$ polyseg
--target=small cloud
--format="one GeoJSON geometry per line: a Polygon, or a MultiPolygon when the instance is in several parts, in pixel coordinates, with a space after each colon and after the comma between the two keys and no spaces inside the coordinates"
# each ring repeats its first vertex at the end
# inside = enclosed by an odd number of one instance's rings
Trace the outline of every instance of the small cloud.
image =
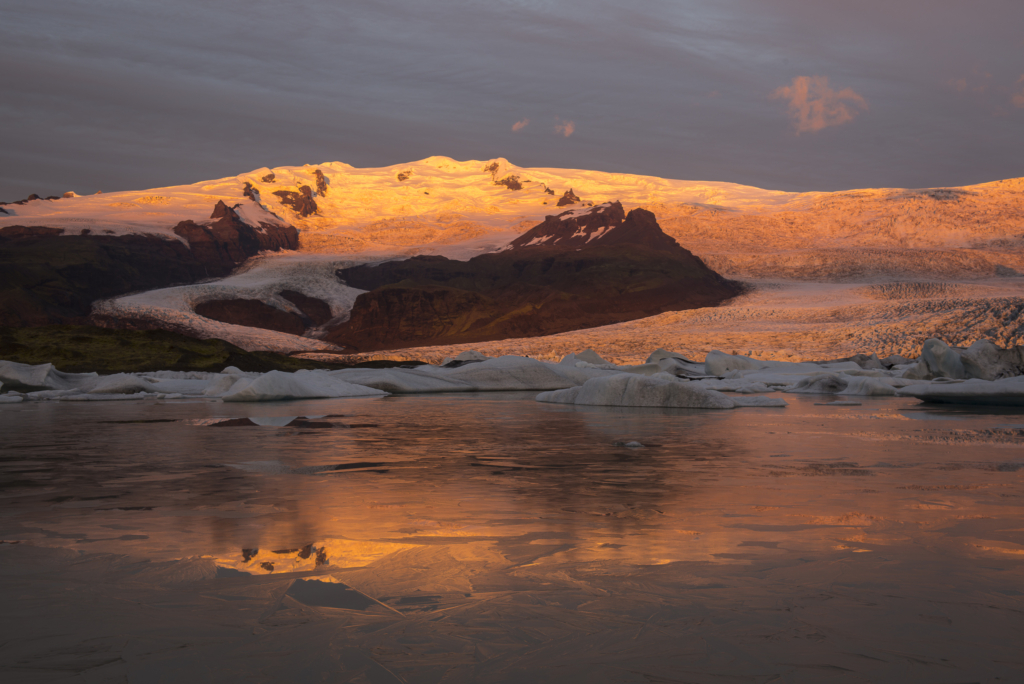
{"type": "Polygon", "coordinates": [[[527,118],[516,122],[512,126],[512,131],[516,132],[520,131],[526,127],[531,121],[527,118]]]}
{"type": "Polygon", "coordinates": [[[822,76],[801,76],[793,79],[791,85],[778,88],[772,93],[771,98],[789,100],[789,109],[794,121],[797,133],[816,132],[828,127],[840,125],[851,121],[863,110],[868,109],[867,101],[849,87],[836,92],[829,86],[828,77],[822,76]]]}
{"type": "Polygon", "coordinates": [[[557,121],[555,128],[555,132],[566,137],[570,137],[575,131],[575,125],[573,121],[564,121],[560,119],[556,119],[557,121]]]}
{"type": "Polygon", "coordinates": [[[1012,95],[1011,101],[1015,107],[1024,109],[1024,76],[1023,74],[1017,82],[1018,90],[1012,95]]]}
{"type": "Polygon", "coordinates": [[[947,81],[947,85],[958,92],[963,93],[971,92],[977,94],[983,94],[989,89],[993,76],[989,73],[975,68],[970,76],[954,78],[947,81]]]}

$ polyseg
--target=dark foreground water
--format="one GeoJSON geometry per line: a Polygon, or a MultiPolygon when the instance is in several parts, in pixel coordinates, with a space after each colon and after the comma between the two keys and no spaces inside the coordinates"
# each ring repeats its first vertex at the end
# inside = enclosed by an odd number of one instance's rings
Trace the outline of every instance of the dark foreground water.
{"type": "Polygon", "coordinates": [[[0,540],[0,571],[0,673],[6,681],[645,682],[1024,682],[1024,412],[926,408],[911,399],[864,398],[860,407],[816,406],[827,398],[786,395],[789,408],[704,411],[564,407],[535,403],[531,394],[477,394],[254,404],[146,402],[32,403],[0,406],[0,540]],[[266,425],[214,425],[243,417],[266,425]]]}

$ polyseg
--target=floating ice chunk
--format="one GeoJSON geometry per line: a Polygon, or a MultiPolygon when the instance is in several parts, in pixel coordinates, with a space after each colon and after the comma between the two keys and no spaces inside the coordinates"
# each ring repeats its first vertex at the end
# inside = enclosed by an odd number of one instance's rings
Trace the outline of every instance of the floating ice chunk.
{"type": "Polygon", "coordinates": [[[233,366],[229,366],[223,369],[222,374],[228,375],[239,376],[243,376],[248,374],[233,366]]]}
{"type": "Polygon", "coordinates": [[[936,382],[915,384],[897,390],[897,396],[912,396],[930,403],[942,403],[999,406],[1024,406],[1024,375],[992,381],[972,379],[960,382],[936,382]]]}
{"type": "Polygon", "coordinates": [[[738,404],[719,392],[702,388],[697,383],[681,382],[669,374],[658,374],[651,376],[641,376],[633,374],[621,373],[589,380],[581,386],[555,391],[543,392],[535,398],[541,402],[586,405],[683,408],[726,409],[733,408],[738,404]]]}
{"type": "Polygon", "coordinates": [[[10,390],[33,391],[83,388],[92,383],[99,377],[96,373],[77,374],[58,371],[52,364],[29,365],[8,361],[0,361],[0,381],[10,390]]]}
{"type": "Polygon", "coordinates": [[[896,388],[889,378],[865,377],[849,377],[846,388],[836,393],[842,395],[871,396],[894,396],[896,393],[896,388]]]}
{"type": "Polygon", "coordinates": [[[732,397],[732,401],[735,403],[736,407],[785,407],[789,405],[786,401],[779,397],[751,396],[743,396],[739,397],[732,397]]]}
{"type": "Polygon", "coordinates": [[[731,372],[766,371],[785,374],[803,374],[827,371],[836,372],[850,370],[858,370],[862,368],[856,363],[851,361],[825,364],[786,362],[753,359],[749,357],[729,355],[719,351],[710,351],[704,364],[707,375],[725,376],[731,372]]]}
{"type": "Polygon", "coordinates": [[[646,365],[656,365],[660,371],[667,372],[678,377],[706,377],[705,365],[696,363],[677,357],[664,357],[653,362],[649,360],[646,365]]]}
{"type": "Polygon", "coordinates": [[[156,398],[155,394],[144,392],[136,392],[128,394],[112,394],[102,393],[98,394],[82,393],[59,397],[59,401],[119,401],[138,400],[150,398],[156,398]]]}
{"type": "Polygon", "coordinates": [[[89,390],[89,394],[130,394],[154,392],[155,383],[139,376],[125,373],[121,373],[103,377],[89,390]]]}
{"type": "Polygon", "coordinates": [[[962,379],[967,377],[959,354],[942,341],[938,339],[933,338],[926,341],[922,348],[921,358],[927,365],[930,372],[937,377],[946,377],[956,379],[962,379]]]}
{"type": "Polygon", "coordinates": [[[596,352],[592,349],[589,348],[575,355],[577,361],[582,361],[593,364],[597,366],[614,368],[615,365],[603,358],[596,352]]]}
{"type": "Polygon", "coordinates": [[[9,394],[5,394],[0,396],[0,404],[9,403],[20,403],[25,399],[21,395],[9,394]]]}
{"type": "Polygon", "coordinates": [[[391,368],[393,369],[347,369],[329,372],[332,376],[353,384],[369,387],[395,394],[411,394],[472,391],[476,388],[470,383],[452,379],[447,376],[416,369],[391,368]]]}
{"type": "Polygon", "coordinates": [[[735,392],[739,394],[748,394],[767,393],[775,391],[774,389],[763,383],[756,382],[742,384],[734,389],[735,392]]]}
{"type": "Polygon", "coordinates": [[[675,359],[687,364],[702,365],[680,354],[666,350],[662,348],[659,348],[650,354],[644,363],[657,363],[663,359],[675,359]]]}
{"type": "Polygon", "coordinates": [[[515,356],[503,356],[451,370],[441,369],[442,377],[466,383],[472,386],[474,390],[480,391],[554,390],[573,386],[575,383],[554,370],[553,366],[534,359],[515,356]]]}
{"type": "Polygon", "coordinates": [[[967,377],[960,355],[941,340],[931,338],[924,343],[920,359],[917,364],[904,371],[902,377],[910,379],[930,379],[938,377],[946,377],[956,379],[963,379],[967,377]]]}
{"type": "Polygon", "coordinates": [[[201,396],[212,386],[219,380],[220,376],[215,375],[210,379],[162,379],[153,381],[148,375],[143,377],[154,382],[152,386],[152,390],[160,393],[175,393],[193,396],[201,396]]]}
{"type": "Polygon", "coordinates": [[[846,389],[851,378],[848,376],[831,373],[818,373],[801,379],[793,386],[783,391],[790,393],[823,394],[836,394],[846,389]]]}
{"type": "Polygon", "coordinates": [[[766,367],[763,363],[748,357],[730,355],[717,350],[713,350],[707,354],[704,365],[706,370],[709,375],[723,376],[731,371],[738,370],[760,370],[766,367]]]}
{"type": "Polygon", "coordinates": [[[74,395],[83,393],[81,389],[69,389],[67,390],[46,390],[27,393],[26,399],[31,400],[42,400],[57,399],[62,397],[74,395]]]}
{"type": "Polygon", "coordinates": [[[1022,347],[1015,347],[1007,349],[1000,349],[989,340],[982,339],[975,342],[960,354],[965,372],[968,377],[986,380],[994,380],[1021,375],[1021,369],[1024,365],[1024,359],[1021,355],[1022,347]]]}
{"type": "MultiPolygon", "coordinates": [[[[693,381],[706,389],[722,392],[733,392],[743,394],[763,393],[777,391],[763,382],[752,382],[745,378],[725,379],[705,378],[693,381]]],[[[791,384],[791,379],[784,383],[786,385],[791,384]]]]}
{"type": "Polygon", "coordinates": [[[251,402],[311,398],[329,398],[367,396],[384,396],[388,393],[376,389],[349,383],[322,372],[299,371],[295,373],[286,373],[279,371],[271,371],[255,378],[240,378],[222,398],[227,402],[251,402]]]}
{"type": "Polygon", "coordinates": [[[228,392],[243,376],[231,374],[225,374],[212,381],[202,393],[203,396],[207,396],[214,397],[221,396],[228,392]]]}

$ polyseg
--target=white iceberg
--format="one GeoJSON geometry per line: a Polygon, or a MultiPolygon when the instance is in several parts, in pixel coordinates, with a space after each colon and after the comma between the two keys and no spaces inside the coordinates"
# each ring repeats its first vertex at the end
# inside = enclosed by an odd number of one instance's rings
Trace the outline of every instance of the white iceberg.
{"type": "Polygon", "coordinates": [[[719,392],[706,389],[693,382],[682,382],[666,373],[649,376],[622,373],[589,380],[581,386],[541,393],[535,399],[540,402],[584,405],[677,408],[728,409],[738,407],[739,403],[719,392]]]}
{"type": "Polygon", "coordinates": [[[91,394],[112,394],[127,395],[131,394],[155,392],[155,383],[137,375],[122,373],[101,377],[97,383],[87,392],[91,394]]]}
{"type": "Polygon", "coordinates": [[[1024,406],[1024,375],[992,381],[971,379],[960,382],[935,382],[914,384],[897,390],[896,395],[915,397],[929,403],[940,403],[997,406],[1024,406]]]}
{"type": "Polygon", "coordinates": [[[451,379],[442,374],[428,372],[418,369],[405,369],[401,368],[379,369],[357,368],[329,372],[331,376],[356,385],[373,388],[394,394],[411,394],[472,391],[476,388],[468,382],[451,379]]]}
{"type": "Polygon", "coordinates": [[[78,374],[74,373],[65,373],[58,370],[51,364],[28,365],[9,361],[0,361],[0,382],[10,390],[28,391],[57,390],[80,388],[94,382],[99,376],[95,373],[78,374]]]}
{"type": "Polygon", "coordinates": [[[254,378],[240,377],[222,397],[225,402],[253,402],[298,399],[374,396],[386,396],[387,392],[346,382],[323,372],[309,371],[298,371],[294,373],[287,373],[279,371],[271,371],[254,378]]]}

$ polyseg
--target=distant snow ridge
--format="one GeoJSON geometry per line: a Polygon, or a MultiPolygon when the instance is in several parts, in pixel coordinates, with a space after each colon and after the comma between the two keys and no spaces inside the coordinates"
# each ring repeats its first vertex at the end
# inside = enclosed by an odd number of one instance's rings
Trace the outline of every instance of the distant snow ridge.
{"type": "Polygon", "coordinates": [[[382,168],[359,169],[340,162],[294,167],[264,168],[195,185],[8,204],[0,225],[42,225],[112,234],[145,233],[173,237],[172,229],[180,220],[204,221],[218,200],[230,206],[242,203],[239,213],[250,226],[279,219],[300,229],[302,250],[334,254],[424,252],[497,233],[521,231],[557,212],[556,197],[572,191],[581,211],[616,200],[627,210],[642,207],[654,212],[666,232],[723,274],[836,280],[892,274],[988,276],[1024,270],[1024,178],[959,188],[855,190],[829,193],[790,193],[717,182],[685,181],[583,170],[517,167],[504,159],[459,162],[443,156],[382,168]],[[315,204],[316,209],[295,203],[299,195],[315,204]],[[495,184],[513,176],[517,183],[495,184]]]}

